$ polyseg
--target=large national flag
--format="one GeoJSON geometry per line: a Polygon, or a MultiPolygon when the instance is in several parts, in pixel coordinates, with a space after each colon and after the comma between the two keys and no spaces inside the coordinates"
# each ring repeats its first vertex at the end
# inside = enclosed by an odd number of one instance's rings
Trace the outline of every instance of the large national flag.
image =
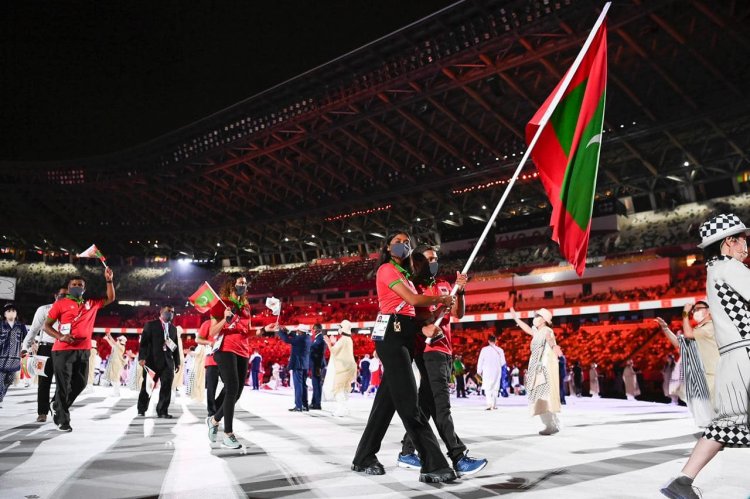
{"type": "MultiPolygon", "coordinates": [[[[551,226],[553,240],[559,244],[562,255],[574,266],[580,276],[584,272],[591,225],[591,221],[601,145],[606,92],[607,64],[606,20],[600,25],[561,99],[551,115],[531,153],[552,206],[551,226]]],[[[562,80],[526,126],[526,140],[528,145],[537,131],[545,114],[563,82],[562,80]]]]}
{"type": "Polygon", "coordinates": [[[217,293],[213,289],[208,282],[204,282],[193,295],[190,296],[188,300],[198,312],[205,313],[209,311],[221,301],[217,293]]]}
{"type": "Polygon", "coordinates": [[[77,255],[77,257],[82,258],[99,258],[102,263],[106,265],[106,259],[102,252],[97,248],[95,244],[92,244],[89,248],[82,252],[77,255]]]}

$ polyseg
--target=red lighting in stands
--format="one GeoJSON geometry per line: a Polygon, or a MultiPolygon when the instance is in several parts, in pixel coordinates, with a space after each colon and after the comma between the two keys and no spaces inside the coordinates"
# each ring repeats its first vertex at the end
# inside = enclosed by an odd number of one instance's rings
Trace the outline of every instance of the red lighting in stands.
{"type": "Polygon", "coordinates": [[[324,220],[328,222],[341,220],[359,216],[372,214],[378,212],[390,210],[392,207],[391,203],[383,206],[378,207],[364,210],[358,210],[350,212],[345,214],[341,214],[325,218],[324,220]]]}

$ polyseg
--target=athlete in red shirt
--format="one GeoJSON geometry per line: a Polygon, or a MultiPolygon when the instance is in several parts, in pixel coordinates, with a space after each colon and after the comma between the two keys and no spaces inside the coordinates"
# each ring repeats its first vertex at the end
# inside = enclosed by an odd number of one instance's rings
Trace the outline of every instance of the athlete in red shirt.
{"type": "Polygon", "coordinates": [[[56,380],[56,390],[52,407],[54,421],[59,431],[71,432],[69,408],[86,386],[88,380],[89,360],[94,323],[99,309],[115,301],[115,293],[112,268],[105,267],[104,275],[107,285],[107,299],[83,299],[86,282],[82,277],[74,277],[69,280],[66,297],[56,301],[50,310],[44,325],[44,331],[56,339],[52,349],[53,367],[56,380]],[[52,326],[58,321],[57,330],[52,326]]]}
{"type": "Polygon", "coordinates": [[[374,330],[375,349],[383,365],[383,375],[364,431],[362,435],[353,461],[352,470],[373,475],[381,475],[386,472],[376,455],[393,415],[397,412],[423,460],[419,480],[432,483],[453,481],[456,476],[441,451],[436,438],[418,405],[418,395],[416,383],[411,369],[417,326],[415,319],[415,308],[441,304],[445,306],[451,306],[454,300],[449,296],[425,296],[417,293],[410,279],[411,238],[406,232],[398,231],[387,237],[381,250],[376,285],[381,315],[377,323],[383,326],[383,330],[374,330]]]}
{"type": "Polygon", "coordinates": [[[237,450],[242,447],[234,435],[233,428],[234,407],[240,397],[245,384],[250,354],[249,339],[251,334],[260,335],[260,330],[255,331],[251,327],[251,309],[246,297],[247,291],[247,279],[240,274],[234,274],[223,284],[220,294],[222,301],[210,311],[211,323],[209,330],[209,338],[215,338],[215,352],[213,356],[225,386],[223,402],[214,415],[206,419],[210,442],[216,442],[219,422],[224,419],[224,436],[221,446],[237,450]]]}
{"type": "MultiPolygon", "coordinates": [[[[449,385],[452,371],[451,322],[452,317],[462,318],[465,312],[464,289],[467,282],[467,275],[457,274],[456,285],[458,286],[457,299],[450,310],[444,314],[440,327],[433,325],[436,318],[445,309],[432,306],[426,309],[417,309],[417,316],[426,319],[427,325],[423,327],[424,332],[434,340],[429,345],[424,341],[418,341],[415,362],[419,370],[422,380],[419,387],[419,406],[428,418],[432,417],[440,435],[446,446],[456,472],[459,476],[471,475],[478,472],[486,466],[488,460],[469,457],[467,449],[456,433],[451,413],[449,385]]],[[[438,269],[438,258],[436,250],[431,247],[424,247],[412,255],[413,277],[418,291],[427,296],[446,296],[450,294],[452,287],[446,280],[437,279],[438,269]]],[[[421,460],[411,439],[407,433],[402,441],[402,451],[398,459],[398,466],[408,468],[415,468],[421,465],[421,460]]]]}

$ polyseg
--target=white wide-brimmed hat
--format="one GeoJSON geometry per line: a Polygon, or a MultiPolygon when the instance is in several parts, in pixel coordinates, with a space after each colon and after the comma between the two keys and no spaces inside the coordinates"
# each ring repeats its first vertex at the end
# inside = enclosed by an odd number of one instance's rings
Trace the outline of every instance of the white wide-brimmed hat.
{"type": "Polygon", "coordinates": [[[310,333],[310,326],[305,324],[299,324],[296,329],[299,331],[302,331],[306,333],[310,333]]]}
{"type": "Polygon", "coordinates": [[[750,231],[740,219],[739,217],[731,213],[727,214],[720,214],[708,220],[701,225],[699,231],[701,238],[701,243],[697,246],[702,249],[727,237],[743,233],[750,231]]]}
{"type": "Polygon", "coordinates": [[[545,308],[542,308],[538,310],[537,309],[536,314],[542,317],[546,322],[551,324],[553,315],[552,314],[549,310],[545,308]]]}
{"type": "Polygon", "coordinates": [[[127,337],[123,335],[121,335],[117,337],[117,341],[121,343],[126,343],[127,341],[127,337]]]}
{"type": "Polygon", "coordinates": [[[342,333],[351,334],[351,330],[352,326],[351,322],[347,320],[342,320],[338,328],[339,333],[342,333]]]}

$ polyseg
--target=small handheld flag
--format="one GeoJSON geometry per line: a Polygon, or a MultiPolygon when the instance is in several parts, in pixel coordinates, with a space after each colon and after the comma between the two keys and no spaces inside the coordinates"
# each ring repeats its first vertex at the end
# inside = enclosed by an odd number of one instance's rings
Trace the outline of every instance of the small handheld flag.
{"type": "Polygon", "coordinates": [[[219,303],[223,303],[216,292],[212,288],[209,283],[204,281],[204,282],[193,295],[190,296],[188,300],[199,313],[206,313],[219,303]]]}
{"type": "Polygon", "coordinates": [[[268,297],[265,302],[265,306],[271,310],[272,314],[276,316],[280,315],[281,307],[281,302],[279,299],[272,297],[268,297]]]}
{"type": "Polygon", "coordinates": [[[268,297],[265,303],[266,307],[270,309],[273,315],[277,316],[276,324],[280,323],[279,322],[281,310],[281,302],[278,298],[272,297],[268,297]]]}
{"type": "Polygon", "coordinates": [[[98,258],[106,268],[107,266],[106,261],[106,257],[102,253],[96,246],[94,243],[89,248],[82,252],[77,255],[77,257],[82,258],[98,258]]]}

